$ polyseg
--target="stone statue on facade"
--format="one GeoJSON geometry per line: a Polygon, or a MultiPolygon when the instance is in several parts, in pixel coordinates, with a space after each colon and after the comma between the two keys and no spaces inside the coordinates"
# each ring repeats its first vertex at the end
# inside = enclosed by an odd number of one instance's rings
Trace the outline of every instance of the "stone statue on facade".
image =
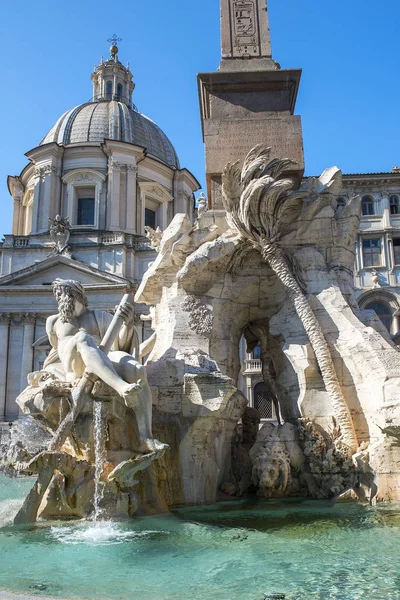
{"type": "Polygon", "coordinates": [[[371,273],[372,287],[373,289],[378,288],[382,287],[381,286],[379,282],[379,278],[378,273],[376,270],[377,269],[372,269],[371,273]]]}
{"type": "Polygon", "coordinates": [[[53,244],[53,254],[62,254],[66,253],[68,249],[68,245],[70,237],[70,225],[68,217],[62,217],[58,214],[54,219],[49,219],[49,226],[50,236],[52,240],[53,244]]]}
{"type": "Polygon", "coordinates": [[[208,209],[208,199],[206,198],[204,193],[202,192],[199,198],[198,199],[198,206],[197,210],[198,220],[208,209]]]}

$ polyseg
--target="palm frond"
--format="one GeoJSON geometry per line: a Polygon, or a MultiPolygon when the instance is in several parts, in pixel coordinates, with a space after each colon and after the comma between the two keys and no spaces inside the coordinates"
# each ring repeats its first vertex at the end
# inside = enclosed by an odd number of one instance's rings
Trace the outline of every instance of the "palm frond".
{"type": "Polygon", "coordinates": [[[281,176],[294,162],[288,159],[270,159],[271,148],[266,148],[261,144],[253,148],[247,155],[241,173],[237,163],[228,163],[223,172],[222,179],[223,202],[227,213],[228,224],[253,246],[258,244],[261,239],[278,240],[282,222],[288,223],[292,214],[293,220],[297,215],[299,203],[306,194],[302,191],[294,190],[295,184],[292,179],[281,176]]]}
{"type": "Polygon", "coordinates": [[[229,163],[226,165],[222,174],[222,198],[224,207],[226,211],[226,216],[229,227],[240,232],[242,228],[240,220],[238,216],[241,191],[240,174],[240,170],[238,166],[238,162],[233,163],[229,163]]]}
{"type": "Polygon", "coordinates": [[[265,166],[268,162],[271,152],[271,147],[264,148],[263,144],[259,144],[252,149],[247,155],[244,162],[241,174],[241,182],[243,187],[245,187],[249,184],[251,180],[257,179],[263,175],[265,166]]]}

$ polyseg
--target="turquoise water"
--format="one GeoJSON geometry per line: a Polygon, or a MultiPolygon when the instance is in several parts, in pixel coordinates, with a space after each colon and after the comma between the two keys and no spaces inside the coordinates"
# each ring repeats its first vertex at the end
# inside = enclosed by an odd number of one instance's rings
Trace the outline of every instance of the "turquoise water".
{"type": "Polygon", "coordinates": [[[374,508],[352,504],[340,505],[317,501],[236,501],[208,507],[177,510],[172,514],[92,527],[89,523],[44,523],[34,526],[14,527],[11,523],[24,494],[32,482],[24,480],[10,480],[0,476],[0,589],[32,594],[88,600],[263,600],[264,594],[279,593],[286,595],[286,600],[400,600],[400,506],[381,506],[374,508]]]}

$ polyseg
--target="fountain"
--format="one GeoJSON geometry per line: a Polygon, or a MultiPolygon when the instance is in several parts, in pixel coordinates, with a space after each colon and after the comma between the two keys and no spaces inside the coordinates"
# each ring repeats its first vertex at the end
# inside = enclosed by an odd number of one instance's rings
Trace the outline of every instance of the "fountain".
{"type": "Polygon", "coordinates": [[[1,512],[0,542],[6,553],[0,571],[0,588],[71,598],[164,598],[182,599],[189,595],[200,600],[216,596],[233,599],[329,597],[337,600],[366,597],[397,598],[396,573],[390,566],[400,547],[399,510],[395,504],[374,506],[376,501],[400,501],[396,464],[400,457],[397,437],[400,426],[398,408],[400,354],[375,319],[359,310],[352,295],[353,246],[359,219],[359,199],[355,197],[342,212],[335,210],[341,175],[337,169],[329,169],[318,179],[309,178],[299,186],[287,173],[291,161],[271,159],[269,149],[258,146],[248,154],[241,172],[236,164],[228,164],[223,175],[224,211],[204,210],[193,226],[186,215],[177,215],[167,229],[156,236],[158,255],[146,273],[134,299],[150,305],[154,336],[139,348],[135,338],[129,289],[114,316],[89,309],[83,287],[77,281],[57,280],[52,284],[60,312],[47,320],[47,330],[52,349],[41,371],[29,375],[29,384],[17,401],[23,413],[45,431],[46,448],[29,448],[17,439],[7,455],[14,471],[38,477],[18,511],[14,500],[32,480],[11,479],[9,502],[16,513],[13,526],[1,512]],[[272,380],[283,423],[259,425],[259,418],[238,389],[240,337],[250,345],[261,342],[264,380],[272,380]],[[11,554],[19,574],[11,580],[6,576],[11,554]],[[49,575],[47,549],[57,565],[56,578],[49,575]],[[145,367],[139,360],[148,354],[145,367]]]}

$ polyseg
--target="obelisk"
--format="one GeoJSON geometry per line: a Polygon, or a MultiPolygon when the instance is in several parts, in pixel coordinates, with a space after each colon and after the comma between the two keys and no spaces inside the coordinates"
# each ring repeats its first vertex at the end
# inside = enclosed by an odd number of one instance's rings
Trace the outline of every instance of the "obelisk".
{"type": "Polygon", "coordinates": [[[202,124],[206,158],[207,189],[210,208],[222,209],[221,184],[221,174],[226,163],[238,160],[242,161],[250,149],[260,143],[272,147],[272,155],[281,158],[289,158],[296,163],[290,173],[300,180],[304,171],[304,163],[301,120],[294,112],[301,73],[299,69],[282,70],[272,57],[268,14],[265,0],[221,0],[221,60],[218,72],[198,74],[198,81],[202,124]]]}
{"type": "Polygon", "coordinates": [[[243,70],[247,67],[251,70],[277,69],[278,65],[272,60],[269,24],[265,0],[240,0],[235,1],[227,0],[221,0],[221,42],[222,58],[220,70],[243,70]],[[235,59],[240,59],[240,66],[235,59]]]}

